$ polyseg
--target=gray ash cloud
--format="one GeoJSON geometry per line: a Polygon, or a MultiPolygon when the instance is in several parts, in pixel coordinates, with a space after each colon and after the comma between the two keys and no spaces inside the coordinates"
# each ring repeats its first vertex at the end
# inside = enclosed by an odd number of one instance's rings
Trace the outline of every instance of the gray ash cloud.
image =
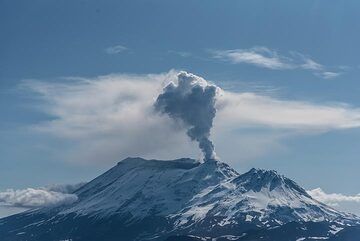
{"type": "Polygon", "coordinates": [[[210,138],[210,131],[213,125],[213,120],[216,114],[216,110],[215,106],[217,89],[218,87],[209,83],[200,77],[186,72],[180,72],[178,75],[178,83],[176,84],[172,82],[167,85],[159,96],[154,104],[155,110],[161,113],[166,114],[176,121],[181,121],[187,129],[187,135],[193,140],[198,142],[200,148],[204,155],[205,160],[215,159],[216,155],[214,150],[214,146],[210,138]]]}

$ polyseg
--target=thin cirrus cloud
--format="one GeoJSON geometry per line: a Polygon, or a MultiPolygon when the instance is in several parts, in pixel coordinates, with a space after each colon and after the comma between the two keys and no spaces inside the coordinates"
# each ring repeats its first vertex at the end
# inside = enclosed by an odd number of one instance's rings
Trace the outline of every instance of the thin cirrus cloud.
{"type": "Polygon", "coordinates": [[[114,45],[116,46],[112,46],[105,49],[105,52],[110,55],[113,55],[118,54],[124,52],[128,50],[128,48],[122,45],[114,45]]]}
{"type": "Polygon", "coordinates": [[[347,212],[350,212],[355,214],[360,215],[360,194],[354,195],[346,195],[339,193],[328,193],[324,192],[321,188],[316,188],[311,190],[307,191],[309,195],[316,199],[317,200],[326,204],[334,207],[339,210],[347,212]]]}
{"type": "Polygon", "coordinates": [[[265,68],[272,69],[290,69],[294,68],[291,59],[281,56],[275,51],[269,49],[265,47],[255,47],[250,49],[244,49],[222,50],[215,50],[211,52],[214,58],[219,59],[224,61],[228,61],[235,64],[243,63],[250,64],[265,68]]]}
{"type": "Polygon", "coordinates": [[[169,54],[178,55],[178,56],[186,58],[187,57],[191,57],[192,55],[192,53],[184,51],[179,51],[169,50],[168,52],[169,54]]]}
{"type": "Polygon", "coordinates": [[[297,52],[293,51],[286,55],[279,54],[277,51],[270,49],[266,47],[252,47],[254,48],[244,49],[220,50],[213,50],[209,51],[213,58],[234,64],[248,64],[263,68],[275,70],[283,70],[300,69],[307,70],[313,72],[317,76],[327,79],[338,77],[341,73],[340,72],[330,71],[323,65],[317,62],[309,57],[297,52]]]}
{"type": "Polygon", "coordinates": [[[328,71],[324,71],[326,72],[322,72],[318,73],[319,76],[325,79],[330,79],[335,78],[341,75],[341,73],[334,72],[328,71]]]}
{"type": "MultiPolygon", "coordinates": [[[[23,86],[41,99],[41,110],[50,116],[49,120],[38,123],[30,127],[30,130],[48,136],[59,138],[64,141],[73,143],[69,149],[60,153],[69,155],[67,159],[79,162],[113,162],[129,156],[142,156],[146,158],[159,158],[163,159],[199,155],[196,144],[191,142],[182,128],[165,115],[160,115],[154,111],[153,104],[163,87],[171,81],[176,82],[177,70],[160,74],[136,75],[121,74],[101,76],[94,78],[70,78],[66,81],[58,82],[46,82],[34,80],[24,81],[23,86]]],[[[219,89],[216,106],[217,111],[212,132],[218,155],[226,160],[236,156],[253,158],[253,154],[272,152],[267,146],[270,141],[273,145],[287,137],[287,133],[306,133],[313,134],[341,129],[355,128],[360,127],[360,109],[344,104],[321,104],[302,101],[286,100],[260,94],[247,92],[243,93],[228,91],[219,89]],[[244,135],[238,134],[233,130],[246,129],[253,130],[254,127],[265,128],[275,132],[263,139],[270,140],[259,142],[259,138],[254,138],[258,133],[244,135]],[[241,143],[248,143],[242,149],[235,147],[228,151],[229,146],[224,144],[231,137],[236,144],[238,139],[241,143]]]]}

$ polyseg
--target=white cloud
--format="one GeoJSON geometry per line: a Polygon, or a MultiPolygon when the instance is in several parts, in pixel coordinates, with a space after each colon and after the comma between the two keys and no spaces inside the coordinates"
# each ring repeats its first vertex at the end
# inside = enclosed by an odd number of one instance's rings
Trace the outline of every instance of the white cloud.
{"type": "Polygon", "coordinates": [[[114,45],[116,46],[112,46],[105,49],[105,52],[108,54],[112,54],[110,55],[122,53],[123,52],[127,50],[128,50],[128,48],[122,45],[114,45]]]}
{"type": "Polygon", "coordinates": [[[308,131],[312,130],[321,131],[326,131],[336,129],[340,129],[360,127],[360,109],[352,108],[342,104],[324,105],[298,101],[281,100],[272,97],[264,96],[252,93],[235,93],[224,91],[218,102],[219,111],[218,118],[218,124],[228,128],[235,128],[241,126],[251,126],[258,125],[268,127],[308,131]]]}
{"type": "Polygon", "coordinates": [[[220,59],[225,61],[229,61],[235,64],[240,63],[244,63],[251,64],[266,68],[273,69],[290,69],[294,68],[293,64],[291,63],[291,59],[278,55],[278,53],[265,47],[253,47],[255,48],[247,49],[221,50],[212,51],[214,58],[220,59]]]}
{"type": "Polygon", "coordinates": [[[304,59],[304,63],[299,66],[304,69],[313,70],[322,71],[324,67],[324,66],[320,64],[309,58],[305,58],[304,56],[303,61],[304,59]]]}
{"type": "Polygon", "coordinates": [[[210,51],[214,59],[218,59],[229,62],[235,64],[241,64],[243,63],[253,65],[264,68],[276,70],[299,69],[308,70],[312,72],[316,75],[325,79],[329,79],[337,77],[341,74],[333,71],[328,71],[325,66],[317,62],[309,57],[297,52],[292,51],[287,56],[279,54],[277,51],[264,47],[254,47],[249,49],[216,50],[210,51]]]}
{"type": "Polygon", "coordinates": [[[319,77],[320,76],[325,79],[332,79],[337,77],[341,75],[341,73],[328,71],[324,71],[324,72],[319,73],[319,77]]]}
{"type": "MultiPolygon", "coordinates": [[[[32,90],[41,97],[43,103],[42,110],[52,116],[51,120],[39,123],[31,128],[38,132],[71,142],[71,148],[62,150],[66,159],[78,162],[97,162],[112,163],[128,156],[142,156],[146,158],[160,158],[164,159],[188,156],[199,156],[199,151],[182,130],[168,118],[154,113],[153,108],[153,103],[165,84],[171,81],[176,81],[176,71],[170,71],[169,73],[149,75],[111,75],[94,78],[71,78],[66,81],[55,83],[32,81],[26,81],[23,86],[32,90]]],[[[316,133],[320,131],[329,131],[339,129],[360,127],[360,110],[343,104],[316,104],[307,102],[284,100],[253,93],[237,93],[229,91],[220,91],[217,103],[218,112],[215,118],[213,131],[215,146],[220,157],[227,158],[255,158],[266,150],[282,149],[282,145],[277,142],[291,134],[299,132],[316,133]],[[239,133],[239,129],[244,130],[248,128],[266,128],[274,131],[261,138],[253,138],[260,134],[252,135],[239,133]],[[228,138],[233,139],[232,143],[249,143],[245,147],[228,150],[228,138]]]]}
{"type": "Polygon", "coordinates": [[[187,57],[191,57],[192,55],[192,53],[184,51],[179,51],[169,50],[168,53],[171,54],[178,55],[178,56],[186,58],[187,57]]]}
{"type": "Polygon", "coordinates": [[[18,207],[33,208],[49,206],[67,204],[77,201],[77,196],[74,194],[68,194],[45,190],[47,189],[41,189],[28,188],[19,190],[9,189],[0,193],[0,204],[9,206],[18,207]]]}
{"type": "Polygon", "coordinates": [[[315,188],[315,189],[307,191],[310,196],[319,201],[334,207],[342,211],[349,212],[359,215],[360,215],[360,194],[354,195],[346,195],[339,193],[329,193],[331,194],[326,193],[320,188],[315,188]]]}
{"type": "Polygon", "coordinates": [[[31,89],[41,96],[43,103],[42,110],[52,116],[52,120],[34,125],[32,129],[44,134],[62,138],[62,139],[75,142],[70,149],[66,159],[87,162],[113,162],[129,156],[140,156],[148,158],[164,158],[183,157],[184,154],[197,155],[197,148],[188,139],[184,131],[180,130],[169,118],[154,113],[153,104],[157,96],[161,92],[164,85],[176,77],[175,71],[164,74],[152,75],[109,75],[91,79],[73,78],[66,83],[49,83],[34,81],[25,81],[24,86],[31,89]]]}
{"type": "Polygon", "coordinates": [[[83,181],[82,183],[70,184],[57,184],[42,188],[29,188],[16,190],[12,189],[9,189],[5,191],[0,191],[0,218],[1,218],[15,214],[34,208],[38,208],[51,206],[55,206],[65,204],[70,204],[74,202],[78,199],[76,195],[72,193],[79,188],[85,184],[83,181]]]}

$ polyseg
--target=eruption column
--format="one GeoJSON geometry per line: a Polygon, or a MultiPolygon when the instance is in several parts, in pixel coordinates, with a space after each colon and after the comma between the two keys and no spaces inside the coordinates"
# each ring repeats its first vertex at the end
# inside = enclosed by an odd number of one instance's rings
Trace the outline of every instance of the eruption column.
{"type": "Polygon", "coordinates": [[[187,129],[187,135],[193,140],[197,141],[202,152],[203,152],[205,161],[216,158],[216,155],[214,151],[214,146],[210,139],[210,132],[216,112],[215,104],[216,100],[217,87],[208,83],[207,81],[200,77],[186,72],[180,72],[178,75],[178,84],[171,82],[163,89],[163,93],[159,95],[154,105],[156,111],[169,115],[174,120],[182,122],[187,129]]]}

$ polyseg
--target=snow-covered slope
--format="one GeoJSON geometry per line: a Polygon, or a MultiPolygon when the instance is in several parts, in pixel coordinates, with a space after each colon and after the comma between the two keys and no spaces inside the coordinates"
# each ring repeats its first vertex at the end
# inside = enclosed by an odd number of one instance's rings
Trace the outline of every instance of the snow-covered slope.
{"type": "Polygon", "coordinates": [[[139,158],[127,158],[110,170],[75,192],[81,200],[71,207],[62,211],[61,214],[74,213],[102,218],[108,216],[126,214],[132,215],[130,221],[136,221],[150,215],[164,216],[173,219],[176,226],[188,226],[209,217],[218,216],[218,226],[242,221],[255,223],[259,225],[277,225],[292,221],[319,221],[351,218],[351,216],[339,212],[311,198],[305,190],[289,179],[272,171],[253,169],[241,176],[226,164],[215,160],[202,163],[189,159],[181,159],[173,161],[146,160],[139,158]]]}
{"type": "Polygon", "coordinates": [[[268,227],[294,221],[330,221],[339,219],[343,220],[352,219],[351,215],[341,213],[315,200],[308,195],[305,190],[289,179],[276,173],[275,171],[268,171],[256,169],[252,169],[248,172],[231,179],[224,180],[215,186],[211,186],[203,190],[192,199],[189,205],[190,209],[179,213],[181,219],[181,223],[185,223],[189,219],[195,219],[190,214],[195,213],[199,217],[197,209],[208,211],[205,215],[224,217],[218,225],[224,225],[230,223],[238,223],[241,221],[255,223],[259,226],[264,225],[268,227]]]}
{"type": "Polygon", "coordinates": [[[107,172],[95,179],[75,192],[78,196],[80,201],[70,208],[63,211],[62,213],[70,213],[74,212],[81,215],[87,215],[101,217],[111,216],[117,214],[130,213],[133,220],[138,220],[150,215],[156,215],[167,216],[178,212],[184,208],[197,195],[210,186],[215,186],[223,181],[237,177],[239,174],[224,163],[213,161],[201,164],[195,160],[189,159],[180,159],[172,161],[147,160],[140,158],[127,158],[119,163],[107,172]]]}
{"type": "MultiPolygon", "coordinates": [[[[273,171],[253,169],[246,173],[241,175],[226,164],[222,162],[214,160],[201,163],[194,160],[185,158],[171,161],[147,160],[140,158],[127,158],[108,171],[74,192],[78,197],[78,201],[70,205],[36,210],[4,219],[0,223],[0,234],[9,234],[15,226],[16,232],[23,233],[19,240],[54,240],[62,235],[62,230],[67,227],[67,237],[81,237],[73,240],[92,240],[97,234],[105,240],[123,240],[110,237],[127,235],[125,240],[161,240],[165,237],[175,234],[216,235],[242,235],[247,230],[276,228],[288,223],[319,222],[329,223],[327,232],[340,229],[347,225],[353,225],[358,222],[358,218],[352,215],[339,212],[315,200],[293,181],[273,171]],[[46,232],[47,236],[41,236],[42,232],[46,232]],[[90,231],[85,235],[83,229],[90,231]]],[[[7,240],[12,240],[11,234],[7,240]]]]}

